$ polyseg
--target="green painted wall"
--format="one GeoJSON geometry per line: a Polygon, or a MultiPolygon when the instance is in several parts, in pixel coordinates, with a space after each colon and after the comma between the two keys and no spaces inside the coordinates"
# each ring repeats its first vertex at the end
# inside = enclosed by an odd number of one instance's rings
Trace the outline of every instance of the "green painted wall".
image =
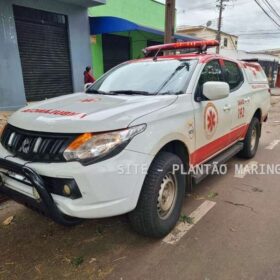
{"type": "Polygon", "coordinates": [[[164,30],[165,6],[159,3],[152,0],[107,0],[106,5],[97,6],[89,9],[89,16],[111,16],[123,18],[134,22],[138,24],[162,30],[164,30]]]}
{"type": "Polygon", "coordinates": [[[161,43],[163,43],[163,37],[158,35],[153,34],[141,31],[134,31],[132,32],[114,33],[114,34],[122,36],[130,37],[131,51],[130,55],[131,54],[130,58],[132,59],[136,59],[144,57],[143,52],[142,53],[143,48],[147,47],[147,41],[150,40],[155,41],[161,43]]]}
{"type": "MultiPolygon", "coordinates": [[[[88,9],[89,16],[111,16],[123,18],[131,21],[137,24],[157,29],[164,30],[165,12],[165,6],[152,0],[107,0],[107,4],[88,9]]],[[[132,31],[134,32],[113,33],[122,36],[129,36],[131,41],[131,59],[143,57],[142,51],[147,45],[147,40],[151,40],[163,43],[163,37],[158,35],[153,34],[140,31],[132,31]]],[[[102,43],[102,35],[91,36],[91,46],[93,61],[93,71],[96,78],[98,78],[104,73],[102,43]]]]}
{"type": "Polygon", "coordinates": [[[91,45],[92,59],[93,73],[95,77],[95,78],[99,78],[104,72],[103,63],[103,58],[102,39],[102,35],[91,36],[91,45]]]}
{"type": "Polygon", "coordinates": [[[132,54],[131,58],[134,59],[144,57],[143,52],[142,53],[143,48],[147,47],[147,41],[149,40],[161,43],[163,43],[164,39],[163,36],[156,35],[154,34],[143,32],[139,32],[135,31],[137,32],[132,32],[131,42],[132,50],[132,54]]]}
{"type": "MultiPolygon", "coordinates": [[[[136,59],[141,58],[144,56],[142,50],[143,48],[147,47],[147,41],[150,40],[155,41],[161,43],[163,43],[163,37],[158,35],[153,34],[140,31],[132,31],[134,32],[113,33],[116,35],[130,37],[130,46],[131,44],[130,57],[132,59],[136,59]]],[[[95,78],[99,78],[104,72],[103,62],[102,39],[102,35],[93,36],[95,37],[94,42],[91,43],[91,48],[93,60],[92,63],[93,67],[93,71],[95,78]]]]}

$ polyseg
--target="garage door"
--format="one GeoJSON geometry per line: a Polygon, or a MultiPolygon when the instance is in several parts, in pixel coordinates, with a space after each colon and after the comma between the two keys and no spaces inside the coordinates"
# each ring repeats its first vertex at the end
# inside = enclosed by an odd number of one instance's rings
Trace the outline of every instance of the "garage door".
{"type": "Polygon", "coordinates": [[[102,37],[103,49],[104,67],[104,71],[106,72],[117,65],[123,62],[130,60],[130,39],[129,37],[114,35],[108,34],[104,34],[102,37]]]}
{"type": "Polygon", "coordinates": [[[28,8],[19,6],[13,6],[17,34],[18,44],[21,61],[26,97],[28,101],[35,101],[71,93],[73,92],[72,77],[69,49],[68,30],[67,16],[28,8]]]}

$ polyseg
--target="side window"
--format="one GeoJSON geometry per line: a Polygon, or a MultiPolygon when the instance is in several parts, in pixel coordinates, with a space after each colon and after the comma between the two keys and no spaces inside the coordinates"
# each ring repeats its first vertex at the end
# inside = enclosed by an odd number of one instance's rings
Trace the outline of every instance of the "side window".
{"type": "Polygon", "coordinates": [[[228,84],[229,84],[231,92],[232,91],[234,91],[236,89],[242,84],[244,80],[243,75],[239,67],[236,63],[229,61],[224,61],[225,75],[225,79],[228,84]]]}
{"type": "Polygon", "coordinates": [[[218,60],[214,60],[210,62],[204,67],[199,80],[198,85],[196,96],[196,100],[198,101],[202,99],[204,100],[208,100],[204,97],[202,92],[204,83],[211,81],[224,81],[222,69],[218,60]]]}

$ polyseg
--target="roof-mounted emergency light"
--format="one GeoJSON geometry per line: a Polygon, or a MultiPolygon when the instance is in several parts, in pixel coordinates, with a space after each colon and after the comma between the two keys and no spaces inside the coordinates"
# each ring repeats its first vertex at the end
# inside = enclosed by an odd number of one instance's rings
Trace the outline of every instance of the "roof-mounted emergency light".
{"type": "Polygon", "coordinates": [[[149,56],[150,53],[156,52],[156,56],[162,51],[167,51],[183,49],[193,49],[197,50],[201,53],[207,51],[208,47],[214,47],[219,46],[219,41],[215,40],[205,40],[201,41],[198,41],[182,42],[166,44],[152,46],[148,47],[143,50],[145,56],[149,56]]]}

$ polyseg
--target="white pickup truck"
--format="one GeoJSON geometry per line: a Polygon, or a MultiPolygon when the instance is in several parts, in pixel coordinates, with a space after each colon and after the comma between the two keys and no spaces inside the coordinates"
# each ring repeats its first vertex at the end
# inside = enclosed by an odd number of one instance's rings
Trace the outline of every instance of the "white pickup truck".
{"type": "Polygon", "coordinates": [[[156,46],[145,48],[146,58],[127,62],[116,67],[104,75],[88,88],[86,92],[68,95],[33,104],[21,109],[12,115],[1,136],[0,153],[0,191],[16,200],[39,210],[57,222],[66,225],[74,225],[82,219],[107,217],[127,213],[134,229],[144,235],[155,237],[162,237],[169,233],[178,221],[185,194],[186,188],[204,178],[206,174],[190,175],[173,166],[182,166],[186,172],[192,166],[200,166],[205,163],[223,162],[236,154],[246,158],[252,158],[256,153],[261,133],[262,124],[267,118],[270,105],[270,96],[268,83],[264,72],[258,63],[238,61],[205,52],[207,46],[217,46],[217,41],[199,41],[156,46]],[[198,49],[197,53],[178,54],[178,49],[198,49]],[[171,55],[170,50],[176,53],[171,55]]]}

